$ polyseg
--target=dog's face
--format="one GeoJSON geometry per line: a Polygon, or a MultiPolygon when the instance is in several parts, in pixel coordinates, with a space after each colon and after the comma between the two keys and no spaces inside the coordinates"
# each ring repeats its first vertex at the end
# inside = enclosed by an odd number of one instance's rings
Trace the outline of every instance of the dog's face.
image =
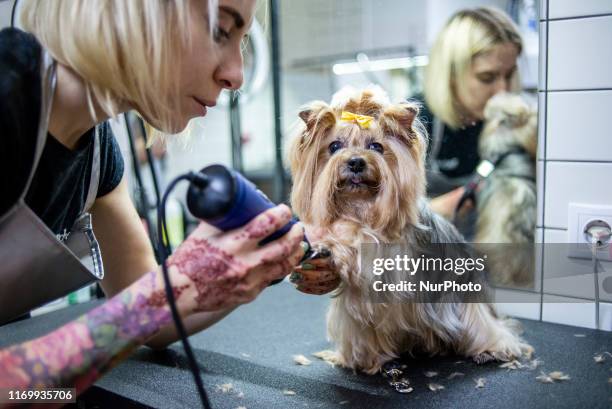
{"type": "Polygon", "coordinates": [[[481,134],[479,146],[481,156],[487,157],[502,153],[517,145],[521,147],[535,159],[537,147],[537,111],[526,102],[520,95],[508,93],[502,93],[493,97],[488,101],[484,112],[485,118],[485,126],[481,134]]]}
{"type": "Polygon", "coordinates": [[[412,103],[391,104],[382,89],[373,87],[362,91],[344,89],[335,95],[330,105],[319,101],[309,104],[300,114],[303,124],[290,149],[290,161],[294,184],[291,199],[293,208],[306,223],[328,226],[339,219],[350,219],[388,235],[394,235],[407,224],[416,221],[416,201],[424,192],[424,178],[423,155],[425,151],[425,140],[416,118],[419,109],[412,103]]]}

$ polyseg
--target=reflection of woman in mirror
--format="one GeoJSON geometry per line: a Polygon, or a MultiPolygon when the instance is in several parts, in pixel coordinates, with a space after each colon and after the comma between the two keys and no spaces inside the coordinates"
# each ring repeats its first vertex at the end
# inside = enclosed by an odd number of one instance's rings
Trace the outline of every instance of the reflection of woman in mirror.
{"type": "Polygon", "coordinates": [[[489,256],[487,263],[491,278],[496,285],[529,286],[533,284],[533,256],[532,247],[536,213],[535,160],[537,137],[537,114],[521,96],[505,93],[521,91],[516,62],[523,48],[520,34],[511,19],[501,11],[491,8],[478,8],[459,11],[451,17],[438,36],[431,49],[425,78],[423,120],[431,136],[428,152],[428,192],[433,210],[448,218],[453,216],[458,203],[465,193],[464,185],[476,190],[475,197],[476,208],[455,219],[456,225],[469,241],[474,241],[479,249],[489,256]],[[491,163],[493,171],[484,179],[474,179],[476,167],[485,159],[491,163]],[[490,246],[486,243],[506,243],[490,246]]]}
{"type": "Polygon", "coordinates": [[[425,73],[423,119],[431,138],[428,155],[428,195],[432,197],[431,206],[437,212],[448,218],[452,216],[456,206],[463,193],[463,186],[473,174],[480,160],[478,152],[478,138],[483,126],[485,105],[492,96],[505,91],[519,91],[517,59],[522,50],[522,41],[517,28],[508,16],[501,11],[491,8],[478,8],[459,11],[453,15],[439,34],[430,51],[428,66],[425,73]]]}

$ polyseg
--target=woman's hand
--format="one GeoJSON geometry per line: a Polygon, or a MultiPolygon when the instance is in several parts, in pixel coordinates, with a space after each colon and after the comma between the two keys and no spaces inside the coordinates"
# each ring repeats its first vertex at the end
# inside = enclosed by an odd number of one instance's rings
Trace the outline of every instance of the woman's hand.
{"type": "MultiPolygon", "coordinates": [[[[171,274],[178,275],[177,284],[186,281],[180,275],[188,277],[188,288],[180,289],[187,293],[181,298],[183,302],[192,302],[190,312],[211,311],[232,307],[252,301],[271,281],[282,278],[290,272],[303,256],[307,244],[300,245],[304,236],[304,229],[300,223],[295,224],[290,231],[280,238],[261,247],[257,246],[260,241],[287,224],[292,216],[288,206],[280,205],[259,215],[244,227],[222,233],[203,222],[185,241],[168,260],[168,267],[171,274]]],[[[173,287],[177,286],[173,280],[173,287]]]]}
{"type": "MultiPolygon", "coordinates": [[[[303,261],[303,263],[295,267],[293,272],[290,277],[290,281],[295,284],[297,289],[302,292],[309,294],[322,295],[330,292],[337,288],[341,281],[338,273],[336,272],[332,262],[331,251],[327,246],[313,244],[312,252],[309,258],[303,261]]],[[[306,236],[311,243],[318,243],[323,239],[324,233],[323,229],[306,226],[306,236]]]]}

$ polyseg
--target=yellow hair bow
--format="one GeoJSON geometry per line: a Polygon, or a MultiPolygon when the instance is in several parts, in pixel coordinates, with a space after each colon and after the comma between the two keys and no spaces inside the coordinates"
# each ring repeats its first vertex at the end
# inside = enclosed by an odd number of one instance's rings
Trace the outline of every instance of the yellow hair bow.
{"type": "Polygon", "coordinates": [[[353,122],[357,123],[362,129],[367,129],[370,127],[371,123],[374,118],[372,116],[362,115],[357,114],[346,111],[342,111],[340,121],[353,122]]]}

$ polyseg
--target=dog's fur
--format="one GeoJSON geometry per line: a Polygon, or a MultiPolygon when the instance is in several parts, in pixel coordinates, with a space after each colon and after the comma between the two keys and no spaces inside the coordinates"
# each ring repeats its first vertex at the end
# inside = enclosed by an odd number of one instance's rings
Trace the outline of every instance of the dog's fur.
{"type": "Polygon", "coordinates": [[[405,352],[420,350],[432,354],[453,352],[474,358],[478,363],[493,359],[509,360],[533,350],[519,338],[513,323],[498,316],[493,305],[480,303],[458,303],[375,302],[367,299],[371,277],[364,277],[359,268],[359,248],[363,242],[388,243],[404,243],[411,247],[424,246],[431,242],[452,243],[462,242],[462,238],[452,225],[430,211],[424,201],[425,186],[424,159],[427,141],[425,133],[417,118],[418,106],[412,103],[391,104],[385,92],[377,86],[362,91],[346,88],[336,93],[330,105],[321,101],[311,102],[300,114],[303,123],[290,147],[289,158],[294,182],[291,198],[293,208],[304,223],[324,229],[326,233],[324,242],[312,244],[330,248],[332,255],[332,263],[341,276],[342,284],[332,300],[327,319],[329,337],[338,346],[333,361],[342,366],[372,374],[380,370],[383,364],[405,352]],[[363,130],[358,124],[339,120],[342,110],[374,117],[371,127],[363,130]],[[356,173],[349,168],[348,161],[356,156],[365,160],[365,169],[356,173]],[[332,154],[328,148],[333,141],[341,141],[343,148],[332,154]],[[374,150],[372,143],[382,144],[384,154],[374,150]]]}
{"type": "Polygon", "coordinates": [[[505,157],[485,181],[477,194],[477,215],[475,243],[485,243],[493,251],[489,263],[495,284],[519,286],[532,286],[534,281],[534,260],[533,247],[537,207],[537,191],[536,184],[537,112],[521,96],[514,94],[499,94],[489,100],[485,109],[485,126],[479,138],[479,153],[482,158],[493,162],[501,156],[518,148],[523,150],[505,157]],[[491,243],[512,244],[512,250],[505,246],[498,246],[494,249],[491,243]]]}

